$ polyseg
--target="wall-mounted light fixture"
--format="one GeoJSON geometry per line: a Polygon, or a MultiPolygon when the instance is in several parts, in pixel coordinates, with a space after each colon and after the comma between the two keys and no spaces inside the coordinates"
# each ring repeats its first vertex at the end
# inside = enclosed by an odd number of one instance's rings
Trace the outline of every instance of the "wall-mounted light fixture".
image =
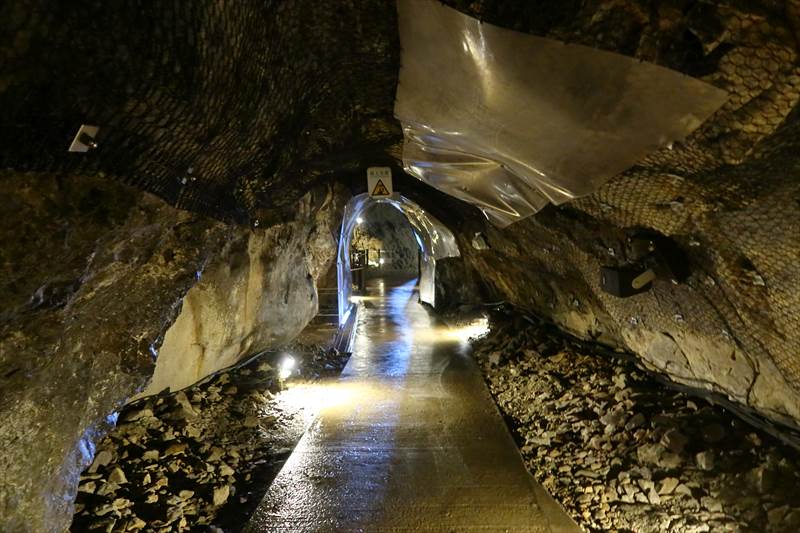
{"type": "Polygon", "coordinates": [[[609,267],[605,266],[601,268],[601,285],[604,291],[612,295],[624,298],[645,292],[651,288],[652,282],[656,277],[655,272],[651,269],[643,269],[630,266],[614,267],[609,267]]]}
{"type": "Polygon", "coordinates": [[[661,235],[648,235],[644,234],[635,236],[629,239],[629,245],[634,261],[626,265],[601,267],[600,284],[605,293],[624,298],[645,292],[651,288],[654,280],[659,279],[669,280],[674,284],[683,283],[688,277],[690,272],[688,259],[682,249],[673,240],[661,235]]]}
{"type": "Polygon", "coordinates": [[[69,152],[84,153],[97,148],[98,144],[96,140],[99,130],[99,126],[85,125],[86,124],[80,126],[79,130],[74,137],[68,149],[69,152]]]}
{"type": "Polygon", "coordinates": [[[293,357],[289,355],[285,355],[279,364],[278,368],[279,372],[279,379],[283,381],[289,378],[292,374],[296,366],[296,361],[293,357]]]}
{"type": "Polygon", "coordinates": [[[472,240],[472,247],[477,250],[481,251],[490,249],[488,242],[485,235],[480,232],[476,232],[472,240]]]}

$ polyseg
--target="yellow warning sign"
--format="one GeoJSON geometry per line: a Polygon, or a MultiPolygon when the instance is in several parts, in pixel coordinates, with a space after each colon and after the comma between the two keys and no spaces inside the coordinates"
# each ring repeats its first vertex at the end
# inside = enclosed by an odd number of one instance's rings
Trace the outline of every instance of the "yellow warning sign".
{"type": "Polygon", "coordinates": [[[372,196],[390,196],[391,194],[380,178],[370,194],[372,196]]]}
{"type": "Polygon", "coordinates": [[[367,170],[367,182],[369,194],[373,198],[390,198],[393,192],[391,167],[369,167],[367,170]]]}

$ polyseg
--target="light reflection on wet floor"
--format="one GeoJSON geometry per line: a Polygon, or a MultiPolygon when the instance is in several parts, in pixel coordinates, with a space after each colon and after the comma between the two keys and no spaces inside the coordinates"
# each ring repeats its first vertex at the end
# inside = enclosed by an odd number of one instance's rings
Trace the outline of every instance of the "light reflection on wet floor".
{"type": "Polygon", "coordinates": [[[500,532],[579,531],[529,476],[481,378],[479,370],[468,355],[466,340],[436,322],[418,301],[414,280],[393,288],[379,281],[369,288],[373,297],[362,302],[352,356],[337,383],[322,385],[308,397],[320,402],[319,414],[271,486],[248,527],[248,531],[289,532],[451,532],[500,532]]]}

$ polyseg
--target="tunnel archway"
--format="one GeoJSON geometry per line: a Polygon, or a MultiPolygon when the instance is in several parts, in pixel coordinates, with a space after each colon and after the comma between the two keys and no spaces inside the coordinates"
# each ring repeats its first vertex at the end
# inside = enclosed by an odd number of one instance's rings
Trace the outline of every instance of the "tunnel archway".
{"type": "Polygon", "coordinates": [[[459,257],[460,253],[456,240],[452,232],[436,218],[410,199],[398,194],[392,198],[378,199],[370,197],[366,192],[353,197],[345,206],[337,254],[338,310],[340,324],[345,323],[350,313],[352,290],[352,274],[349,253],[353,237],[353,231],[360,217],[371,207],[376,204],[387,204],[399,210],[408,219],[420,248],[420,266],[419,293],[421,301],[435,306],[436,260],[448,257],[459,257]]]}

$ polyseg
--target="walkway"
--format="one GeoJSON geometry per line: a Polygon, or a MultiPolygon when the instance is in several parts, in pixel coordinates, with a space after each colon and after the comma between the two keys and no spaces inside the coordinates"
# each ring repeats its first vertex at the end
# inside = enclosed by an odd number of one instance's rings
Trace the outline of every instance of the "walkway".
{"type": "Polygon", "coordinates": [[[379,281],[361,305],[353,354],[337,385],[326,395],[326,404],[279,474],[249,524],[247,531],[294,533],[303,532],[576,532],[580,530],[530,477],[472,359],[466,352],[466,342],[454,331],[437,325],[424,307],[418,304],[414,282],[385,290],[379,281]]]}

